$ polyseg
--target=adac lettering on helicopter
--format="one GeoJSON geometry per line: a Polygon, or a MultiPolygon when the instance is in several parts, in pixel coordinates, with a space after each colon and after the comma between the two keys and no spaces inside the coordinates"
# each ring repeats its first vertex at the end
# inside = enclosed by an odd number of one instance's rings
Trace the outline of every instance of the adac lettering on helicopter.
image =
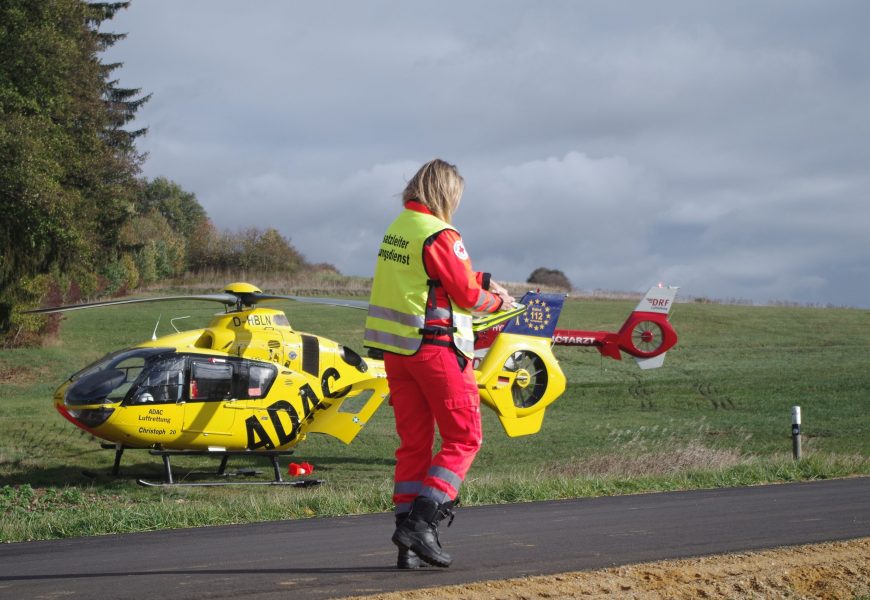
{"type": "Polygon", "coordinates": [[[155,409],[151,409],[149,413],[156,413],[154,414],[147,414],[138,416],[138,420],[141,421],[156,423],[171,423],[171,419],[162,415],[162,411],[155,412],[155,409]]]}
{"type": "MultiPolygon", "coordinates": [[[[297,438],[300,423],[298,413],[289,401],[279,400],[270,405],[267,410],[268,415],[276,436],[278,447],[287,444],[297,438]],[[288,432],[280,415],[283,410],[290,418],[290,431],[288,432]]],[[[247,435],[247,449],[252,450],[260,448],[271,450],[276,447],[275,442],[260,422],[256,416],[252,416],[245,420],[247,435]]]]}
{"type": "Polygon", "coordinates": [[[324,397],[335,399],[345,397],[350,391],[352,386],[346,386],[335,391],[331,391],[330,381],[337,381],[341,377],[339,372],[335,367],[330,367],[325,370],[321,379],[321,387],[324,397]]]}
{"type": "Polygon", "coordinates": [[[173,423],[173,419],[165,414],[163,408],[149,408],[147,413],[138,415],[137,418],[141,425],[138,429],[139,434],[146,434],[156,436],[173,436],[177,434],[177,429],[172,427],[173,423]]]}
{"type": "Polygon", "coordinates": [[[308,419],[321,401],[308,383],[299,388],[299,395],[302,401],[302,418],[291,403],[285,400],[279,400],[273,403],[266,408],[268,419],[262,419],[270,422],[275,434],[274,439],[256,416],[246,418],[247,449],[252,450],[263,448],[270,450],[288,444],[298,437],[301,423],[308,419]],[[282,413],[289,419],[289,431],[282,417],[282,413]]]}

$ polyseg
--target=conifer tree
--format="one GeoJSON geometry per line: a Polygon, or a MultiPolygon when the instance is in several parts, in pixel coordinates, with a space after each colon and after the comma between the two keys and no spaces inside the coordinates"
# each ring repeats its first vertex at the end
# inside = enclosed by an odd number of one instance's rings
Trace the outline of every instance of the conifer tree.
{"type": "MultiPolygon", "coordinates": [[[[100,64],[104,83],[103,97],[109,117],[109,124],[104,134],[107,142],[112,146],[135,155],[133,144],[135,139],[147,133],[147,127],[128,131],[122,128],[133,120],[138,109],[151,98],[151,94],[141,96],[141,88],[119,88],[117,79],[109,79],[112,73],[124,64],[117,63],[100,64]]],[[[119,10],[128,8],[130,1],[124,2],[92,2],[88,4],[90,15],[87,21],[94,31],[99,52],[104,51],[128,36],[124,33],[103,32],[98,30],[102,23],[113,18],[119,10]]]]}
{"type": "Polygon", "coordinates": [[[149,96],[139,96],[138,90],[120,88],[109,76],[120,64],[102,65],[98,53],[123,38],[123,34],[101,33],[99,27],[130,2],[88,3],[78,0],[4,0],[0,5],[0,332],[9,328],[17,305],[38,300],[26,291],[39,292],[41,287],[34,282],[82,275],[83,279],[118,259],[120,226],[131,217],[141,158],[132,141],[145,130],[123,130],[149,96]]]}

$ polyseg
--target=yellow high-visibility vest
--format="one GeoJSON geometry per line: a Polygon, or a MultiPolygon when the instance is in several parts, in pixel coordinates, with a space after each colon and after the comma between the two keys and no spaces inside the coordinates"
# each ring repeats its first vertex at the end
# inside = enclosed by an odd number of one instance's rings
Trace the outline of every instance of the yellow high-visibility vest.
{"type": "Polygon", "coordinates": [[[404,355],[412,355],[418,351],[422,343],[423,331],[427,318],[452,317],[452,340],[456,348],[469,359],[473,358],[474,343],[471,312],[451,302],[450,315],[446,314],[445,309],[426,309],[431,282],[423,262],[423,244],[431,236],[446,229],[455,229],[434,215],[404,209],[388,228],[379,249],[368,313],[364,341],[365,346],[404,355]]]}

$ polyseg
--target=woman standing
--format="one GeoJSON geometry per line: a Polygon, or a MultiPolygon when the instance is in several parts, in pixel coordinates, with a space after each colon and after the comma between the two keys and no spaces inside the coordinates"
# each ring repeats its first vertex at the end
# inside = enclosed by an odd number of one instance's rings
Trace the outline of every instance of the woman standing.
{"type": "Polygon", "coordinates": [[[417,568],[420,558],[430,564],[447,568],[453,560],[441,547],[436,528],[447,515],[451,516],[459,488],[482,442],[478,392],[472,369],[473,350],[472,311],[488,313],[511,307],[514,300],[503,287],[490,280],[489,274],[474,271],[458,231],[449,224],[462,196],[464,181],[455,166],[437,158],[423,165],[402,192],[403,210],[389,227],[380,246],[366,325],[365,346],[383,351],[400,445],[396,452],[393,500],[396,514],[396,529],[391,540],[399,547],[398,568],[417,568]],[[439,450],[433,457],[435,424],[443,441],[439,450]]]}

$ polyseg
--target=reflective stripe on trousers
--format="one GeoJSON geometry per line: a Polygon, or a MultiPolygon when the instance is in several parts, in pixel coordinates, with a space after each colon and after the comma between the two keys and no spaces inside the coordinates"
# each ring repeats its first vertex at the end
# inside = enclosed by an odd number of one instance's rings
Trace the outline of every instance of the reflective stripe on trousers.
{"type": "Polygon", "coordinates": [[[419,495],[423,487],[423,483],[421,479],[418,481],[398,481],[394,482],[393,498],[400,497],[403,501],[395,503],[395,513],[400,514],[410,512],[412,503],[414,498],[419,495]],[[411,497],[410,501],[405,499],[411,497]]]}

